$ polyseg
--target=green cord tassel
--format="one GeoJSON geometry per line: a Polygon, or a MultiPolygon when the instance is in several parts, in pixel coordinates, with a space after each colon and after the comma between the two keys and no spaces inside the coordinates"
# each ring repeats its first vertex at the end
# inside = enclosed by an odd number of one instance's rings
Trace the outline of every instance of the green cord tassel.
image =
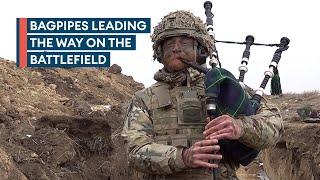
{"type": "Polygon", "coordinates": [[[282,94],[282,92],[280,78],[278,71],[278,69],[276,68],[274,68],[274,75],[272,79],[271,80],[271,95],[278,95],[282,94]]]}

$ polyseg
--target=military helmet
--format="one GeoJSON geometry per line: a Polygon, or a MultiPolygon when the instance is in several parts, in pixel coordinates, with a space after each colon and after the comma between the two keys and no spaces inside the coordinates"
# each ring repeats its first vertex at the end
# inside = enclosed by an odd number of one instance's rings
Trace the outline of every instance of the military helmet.
{"type": "Polygon", "coordinates": [[[210,55],[212,54],[214,46],[214,41],[207,32],[206,28],[204,24],[200,18],[195,16],[191,12],[185,11],[176,11],[170,13],[164,17],[158,25],[154,27],[154,31],[152,35],[151,34],[151,39],[154,44],[153,45],[154,55],[154,59],[158,59],[160,62],[161,51],[160,44],[167,38],[177,36],[186,36],[191,37],[197,40],[198,42],[208,53],[210,55]]]}

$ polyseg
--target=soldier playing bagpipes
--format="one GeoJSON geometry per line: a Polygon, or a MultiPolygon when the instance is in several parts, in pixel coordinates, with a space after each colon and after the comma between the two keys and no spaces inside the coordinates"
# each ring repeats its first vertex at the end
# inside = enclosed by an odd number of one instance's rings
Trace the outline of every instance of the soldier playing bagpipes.
{"type": "MultiPolygon", "coordinates": [[[[208,33],[205,26],[201,20],[188,11],[178,11],[167,14],[154,29],[152,37],[154,53],[154,58],[164,65],[164,68],[155,73],[154,78],[157,82],[151,86],[136,93],[129,106],[126,115],[122,135],[128,143],[128,157],[129,165],[141,179],[182,179],[186,180],[197,179],[237,179],[235,171],[239,166],[241,159],[246,163],[247,157],[238,157],[234,159],[233,155],[224,153],[226,149],[222,149],[220,141],[236,141],[230,147],[240,146],[248,149],[249,153],[258,151],[276,144],[279,140],[283,131],[283,125],[279,110],[272,104],[263,99],[253,115],[249,116],[244,115],[238,116],[231,114],[232,110],[222,104],[215,106],[225,108],[216,116],[208,115],[208,96],[204,81],[206,76],[183,62],[184,61],[205,67],[205,57],[213,58],[214,50],[214,40],[208,33]]],[[[238,94],[224,94],[225,98],[238,94]]],[[[237,152],[237,149],[228,149],[229,152],[237,152]]],[[[221,93],[215,97],[222,97],[221,93]]],[[[248,154],[239,152],[245,156],[248,154]]]]}

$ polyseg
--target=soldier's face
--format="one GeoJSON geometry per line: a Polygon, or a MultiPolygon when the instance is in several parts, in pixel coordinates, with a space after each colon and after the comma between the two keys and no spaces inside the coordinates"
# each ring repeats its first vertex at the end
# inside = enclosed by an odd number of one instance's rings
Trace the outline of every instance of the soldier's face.
{"type": "Polygon", "coordinates": [[[194,39],[184,36],[176,36],[178,37],[173,37],[165,40],[162,47],[163,53],[163,60],[162,62],[165,68],[168,72],[173,72],[180,71],[187,68],[187,64],[186,66],[180,59],[184,59],[188,61],[195,61],[195,57],[196,53],[194,49],[194,39]]]}

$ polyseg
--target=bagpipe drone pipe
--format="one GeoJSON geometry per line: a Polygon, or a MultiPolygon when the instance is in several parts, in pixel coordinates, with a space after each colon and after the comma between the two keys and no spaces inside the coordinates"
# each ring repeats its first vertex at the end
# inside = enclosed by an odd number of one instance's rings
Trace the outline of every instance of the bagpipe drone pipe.
{"type": "MultiPolygon", "coordinates": [[[[211,120],[224,114],[227,114],[234,118],[238,118],[240,116],[246,116],[255,115],[260,106],[260,102],[265,88],[269,79],[273,77],[273,70],[277,67],[280,60],[282,52],[288,49],[290,40],[286,37],[282,37],[279,44],[264,44],[254,43],[254,37],[250,35],[246,37],[246,41],[236,44],[245,44],[246,47],[243,53],[241,64],[239,68],[240,74],[239,79],[236,79],[232,73],[220,67],[217,67],[217,64],[220,64],[218,58],[217,51],[215,51],[209,63],[213,68],[204,68],[204,67],[186,60],[181,60],[191,67],[192,67],[205,74],[205,80],[204,80],[206,96],[206,103],[207,113],[211,120]],[[278,48],[274,54],[268,70],[264,74],[265,76],[259,88],[251,98],[245,90],[245,86],[243,82],[245,73],[247,72],[247,66],[249,59],[251,45],[256,45],[277,46],[278,48]]],[[[258,154],[260,152],[241,143],[237,140],[220,140],[219,143],[221,151],[225,161],[237,164],[239,163],[244,166],[248,165],[258,154]]],[[[212,5],[210,1],[206,1],[204,5],[206,11],[207,21],[207,29],[212,38],[214,38],[212,24],[212,19],[213,15],[211,11],[212,5]]]]}

